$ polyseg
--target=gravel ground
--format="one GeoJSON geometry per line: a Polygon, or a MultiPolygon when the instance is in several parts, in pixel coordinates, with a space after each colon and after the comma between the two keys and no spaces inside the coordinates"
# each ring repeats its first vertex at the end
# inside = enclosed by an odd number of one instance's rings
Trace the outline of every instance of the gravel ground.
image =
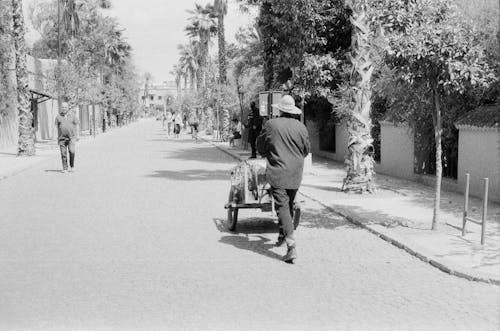
{"type": "Polygon", "coordinates": [[[500,326],[500,287],[463,280],[443,273],[365,231],[355,227],[311,201],[303,202],[304,216],[297,233],[299,259],[295,265],[287,265],[280,260],[286,248],[273,248],[277,229],[271,214],[255,210],[241,212],[239,225],[235,234],[225,230],[225,204],[229,188],[229,171],[235,161],[208,144],[192,142],[187,135],[168,140],[159,122],[147,120],[113,132],[77,148],[77,173],[60,174],[60,160],[53,158],[0,183],[0,330],[70,329],[143,330],[177,329],[262,330],[498,330],[500,326]]]}

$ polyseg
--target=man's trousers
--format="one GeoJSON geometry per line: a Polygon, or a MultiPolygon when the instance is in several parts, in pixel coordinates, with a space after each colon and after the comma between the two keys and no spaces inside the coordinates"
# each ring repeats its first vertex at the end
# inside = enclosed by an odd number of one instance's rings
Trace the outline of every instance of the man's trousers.
{"type": "Polygon", "coordinates": [[[272,187],[272,193],[275,201],[275,205],[279,220],[280,228],[284,235],[288,247],[294,247],[295,245],[294,235],[293,212],[294,212],[293,208],[295,197],[299,189],[281,189],[272,187]]]}
{"type": "Polygon", "coordinates": [[[58,141],[60,149],[62,162],[63,170],[67,170],[68,168],[68,159],[67,155],[69,151],[69,164],[72,169],[74,167],[75,151],[75,145],[74,138],[72,138],[60,137],[58,141]]]}

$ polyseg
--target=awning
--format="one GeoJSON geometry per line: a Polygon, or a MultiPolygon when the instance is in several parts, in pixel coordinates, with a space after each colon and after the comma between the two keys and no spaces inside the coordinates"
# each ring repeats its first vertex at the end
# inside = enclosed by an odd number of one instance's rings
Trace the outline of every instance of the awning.
{"type": "Polygon", "coordinates": [[[34,100],[39,104],[49,100],[49,99],[53,99],[52,98],[51,96],[35,90],[31,89],[30,90],[31,96],[31,100],[34,100]]]}

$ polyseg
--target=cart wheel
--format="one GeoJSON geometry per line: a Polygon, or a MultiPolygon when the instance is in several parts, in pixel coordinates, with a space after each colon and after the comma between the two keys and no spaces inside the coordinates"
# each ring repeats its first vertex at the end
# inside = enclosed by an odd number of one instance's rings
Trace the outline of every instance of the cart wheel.
{"type": "MultiPolygon", "coordinates": [[[[227,216],[227,226],[230,231],[234,231],[235,230],[238,216],[238,208],[228,207],[227,216]]],[[[234,194],[233,190],[231,188],[229,195],[228,203],[232,203],[233,202],[233,198],[234,194]]]]}
{"type": "Polygon", "coordinates": [[[294,211],[293,221],[294,225],[294,230],[296,230],[299,224],[301,215],[301,208],[299,203],[298,202],[294,202],[294,207],[293,205],[294,211]]]}

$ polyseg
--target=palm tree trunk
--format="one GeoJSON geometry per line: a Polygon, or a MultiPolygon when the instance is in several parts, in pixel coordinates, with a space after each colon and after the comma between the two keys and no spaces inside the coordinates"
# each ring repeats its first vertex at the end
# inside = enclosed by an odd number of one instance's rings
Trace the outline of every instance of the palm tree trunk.
{"type": "Polygon", "coordinates": [[[219,79],[221,84],[226,84],[227,78],[226,58],[225,41],[224,15],[219,12],[218,19],[218,48],[219,70],[219,79]]]}
{"type": "Polygon", "coordinates": [[[226,141],[230,135],[231,134],[230,129],[231,129],[230,126],[230,115],[229,110],[223,103],[221,107],[222,109],[222,128],[221,133],[224,141],[226,141]]]}
{"type": "Polygon", "coordinates": [[[364,191],[373,192],[373,180],[374,168],[373,149],[371,131],[372,125],[370,116],[371,106],[371,78],[373,71],[373,64],[370,58],[370,46],[369,42],[370,32],[364,8],[359,5],[353,7],[353,15],[350,19],[353,26],[352,47],[355,56],[350,58],[353,66],[353,73],[351,77],[351,82],[353,86],[355,105],[349,123],[349,140],[348,153],[346,161],[347,167],[347,175],[344,180],[343,191],[364,191]]]}
{"type": "Polygon", "coordinates": [[[436,171],[435,178],[436,176],[435,189],[435,196],[433,216],[432,225],[432,230],[436,230],[439,226],[440,216],[441,185],[442,181],[442,144],[441,146],[442,134],[441,111],[440,106],[439,93],[437,87],[437,81],[433,85],[433,90],[434,108],[433,117],[435,132],[436,161],[436,171]]]}
{"type": "Polygon", "coordinates": [[[196,76],[196,72],[195,70],[191,70],[190,75],[190,88],[192,92],[196,91],[196,87],[197,81],[196,76]]]}
{"type": "Polygon", "coordinates": [[[180,99],[182,87],[182,77],[180,73],[176,73],[176,82],[177,98],[180,99]]]}
{"type": "Polygon", "coordinates": [[[208,44],[209,40],[205,38],[201,42],[201,46],[202,48],[200,52],[199,66],[199,70],[197,80],[197,84],[198,90],[204,89],[206,86],[205,81],[207,80],[205,79],[207,68],[207,59],[209,55],[208,52],[208,44]]]}
{"type": "Polygon", "coordinates": [[[202,68],[200,63],[198,70],[197,68],[196,73],[196,83],[195,90],[201,90],[202,84],[202,68]]]}
{"type": "Polygon", "coordinates": [[[19,119],[19,129],[18,152],[18,156],[31,156],[35,154],[35,140],[33,124],[33,115],[31,111],[28,84],[28,80],[26,64],[26,57],[27,55],[25,41],[25,30],[22,4],[22,0],[12,0],[13,24],[13,34],[15,49],[15,61],[17,85],[17,107],[19,119]]]}

